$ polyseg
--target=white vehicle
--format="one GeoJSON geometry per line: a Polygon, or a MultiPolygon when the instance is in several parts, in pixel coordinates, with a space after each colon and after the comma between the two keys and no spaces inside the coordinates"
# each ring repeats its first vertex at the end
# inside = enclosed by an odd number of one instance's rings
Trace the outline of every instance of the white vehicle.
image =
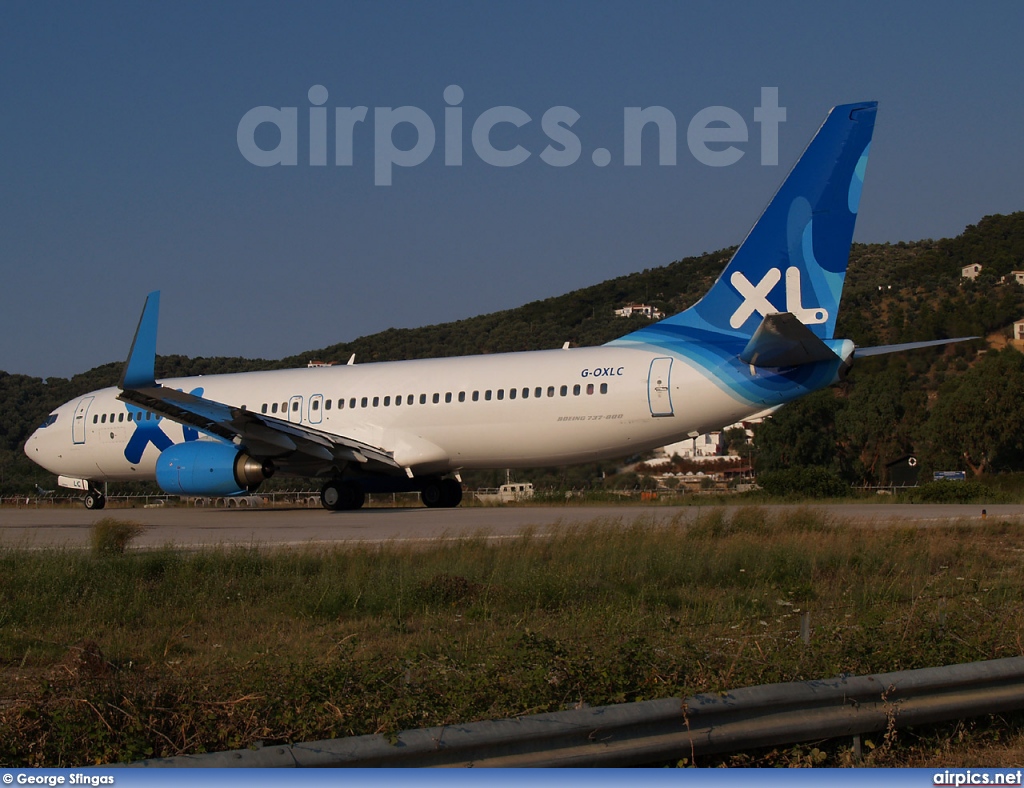
{"type": "Polygon", "coordinates": [[[508,482],[497,488],[479,490],[474,494],[478,501],[489,504],[510,503],[532,499],[534,494],[534,487],[532,483],[524,482],[513,483],[508,482]]]}
{"type": "Polygon", "coordinates": [[[877,109],[874,102],[835,107],[711,290],[694,307],[598,347],[205,376],[156,381],[154,373],[160,293],[149,294],[119,386],[82,395],[54,411],[25,444],[29,458],[59,476],[59,484],[84,491],[87,508],[103,508],[102,481],[155,480],[165,492],[186,496],[247,495],[274,473],[322,479],[321,502],[330,510],[359,508],[367,492],[419,491],[426,506],[457,506],[463,496],[458,474],[463,469],[532,467],[578,463],[633,454],[714,430],[829,385],[844,376],[854,357],[940,343],[936,342],[855,350],[853,343],[833,335],[877,109]]]}

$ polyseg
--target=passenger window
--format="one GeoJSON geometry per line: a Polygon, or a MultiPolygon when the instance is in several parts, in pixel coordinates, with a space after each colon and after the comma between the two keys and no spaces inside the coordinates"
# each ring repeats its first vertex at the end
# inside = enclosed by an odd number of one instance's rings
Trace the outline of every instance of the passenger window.
{"type": "Polygon", "coordinates": [[[419,397],[419,403],[421,404],[425,404],[426,402],[426,394],[421,393],[419,397]]]}
{"type": "Polygon", "coordinates": [[[542,396],[542,388],[540,387],[536,387],[534,391],[534,397],[539,398],[542,396]]]}
{"type": "Polygon", "coordinates": [[[466,392],[462,391],[460,391],[458,396],[458,400],[461,404],[461,402],[465,402],[466,398],[466,392]]]}
{"type": "Polygon", "coordinates": [[[578,396],[581,392],[581,387],[579,384],[575,384],[573,388],[573,394],[574,396],[578,396]]]}
{"type": "Polygon", "coordinates": [[[94,414],[93,422],[94,424],[98,423],[98,415],[96,414],[94,414]]]}
{"type": "Polygon", "coordinates": [[[440,393],[434,393],[432,399],[433,404],[438,404],[440,399],[439,394],[440,393]]]}
{"type": "Polygon", "coordinates": [[[403,401],[403,396],[399,395],[395,397],[395,405],[397,406],[401,406],[403,401]]]}
{"type": "Polygon", "coordinates": [[[271,412],[275,415],[278,411],[278,403],[273,403],[271,407],[271,412]]]}
{"type": "Polygon", "coordinates": [[[492,398],[492,391],[490,390],[486,390],[485,393],[485,400],[489,402],[492,398]]]}
{"type": "Polygon", "coordinates": [[[329,399],[328,398],[325,402],[324,406],[325,410],[331,410],[333,401],[329,399]]]}
{"type": "Polygon", "coordinates": [[[554,397],[555,395],[555,387],[553,386],[549,386],[547,390],[547,396],[550,397],[554,397]]]}
{"type": "Polygon", "coordinates": [[[366,397],[362,397],[360,401],[360,407],[365,409],[368,405],[368,398],[366,397]]]}
{"type": "Polygon", "coordinates": [[[593,395],[594,393],[594,383],[593,385],[592,383],[587,385],[586,393],[589,395],[593,395]]]}
{"type": "Polygon", "coordinates": [[[480,391],[476,390],[472,392],[472,401],[476,402],[479,401],[479,392],[480,391]]]}
{"type": "Polygon", "coordinates": [[[391,398],[390,396],[385,396],[383,402],[384,407],[389,407],[391,398]]]}
{"type": "Polygon", "coordinates": [[[562,385],[560,388],[560,396],[564,397],[567,396],[567,392],[568,390],[566,385],[562,385]]]}
{"type": "Polygon", "coordinates": [[[313,400],[313,408],[312,408],[314,412],[319,411],[319,401],[317,400],[313,400]]]}
{"type": "Polygon", "coordinates": [[[103,413],[101,419],[101,423],[105,424],[107,419],[107,414],[103,413]]]}
{"type": "Polygon", "coordinates": [[[504,393],[505,393],[503,389],[499,389],[498,391],[497,389],[497,398],[499,401],[504,399],[504,393]]]}
{"type": "Polygon", "coordinates": [[[123,423],[124,419],[124,413],[119,413],[118,416],[118,421],[119,423],[123,423]]]}
{"type": "Polygon", "coordinates": [[[603,394],[607,394],[608,390],[608,384],[603,382],[600,386],[600,393],[603,394]]]}
{"type": "MultiPolygon", "coordinates": [[[[509,394],[509,398],[512,400],[516,399],[517,394],[517,390],[513,388],[514,389],[510,389],[509,394]]],[[[501,398],[500,393],[499,391],[499,399],[501,398]]]]}
{"type": "Polygon", "coordinates": [[[446,392],[445,397],[445,402],[447,403],[451,403],[452,401],[452,393],[450,392],[446,392]]]}
{"type": "Polygon", "coordinates": [[[263,403],[261,407],[261,413],[266,415],[268,411],[268,407],[267,403],[263,403]]]}
{"type": "Polygon", "coordinates": [[[409,405],[413,405],[415,397],[411,394],[407,396],[406,404],[409,405]]]}
{"type": "Polygon", "coordinates": [[[293,412],[297,412],[299,408],[299,404],[298,400],[297,400],[292,403],[292,408],[291,408],[293,412]]]}
{"type": "Polygon", "coordinates": [[[372,403],[374,408],[379,406],[380,398],[377,396],[375,396],[372,403]]]}

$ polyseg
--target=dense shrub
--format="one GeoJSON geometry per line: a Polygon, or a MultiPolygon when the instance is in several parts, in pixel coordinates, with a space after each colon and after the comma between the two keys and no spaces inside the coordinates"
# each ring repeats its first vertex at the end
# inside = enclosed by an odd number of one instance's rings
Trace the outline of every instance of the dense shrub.
{"type": "Polygon", "coordinates": [[[841,497],[849,494],[849,485],[835,472],[824,468],[811,466],[809,467],[797,467],[763,473],[758,476],[758,483],[769,495],[783,497],[824,498],[841,497]]]}

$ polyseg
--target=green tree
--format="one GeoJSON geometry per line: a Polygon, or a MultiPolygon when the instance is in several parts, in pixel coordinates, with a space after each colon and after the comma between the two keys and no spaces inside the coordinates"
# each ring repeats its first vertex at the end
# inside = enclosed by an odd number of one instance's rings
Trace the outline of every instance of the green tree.
{"type": "Polygon", "coordinates": [[[868,483],[883,483],[886,463],[912,451],[914,447],[913,437],[927,417],[925,392],[920,387],[913,384],[905,363],[898,359],[892,359],[888,366],[880,371],[863,374],[862,368],[854,371],[845,405],[836,412],[836,431],[849,467],[855,476],[868,483]]]}
{"type": "Polygon", "coordinates": [[[1016,470],[1024,466],[1024,355],[1012,349],[987,353],[982,360],[942,390],[922,432],[931,465],[952,468],[967,467],[977,476],[991,470],[1016,470]]]}
{"type": "Polygon", "coordinates": [[[758,473],[796,467],[814,466],[836,470],[840,467],[840,461],[835,423],[836,415],[843,405],[831,388],[813,393],[802,399],[787,405],[754,428],[755,466],[758,473]]]}

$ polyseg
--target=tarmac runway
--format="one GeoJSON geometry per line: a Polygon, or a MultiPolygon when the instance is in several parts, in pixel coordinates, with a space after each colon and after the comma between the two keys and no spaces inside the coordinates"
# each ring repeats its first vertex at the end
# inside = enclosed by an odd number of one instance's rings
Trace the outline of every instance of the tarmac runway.
{"type": "MultiPolygon", "coordinates": [[[[107,509],[101,512],[53,506],[0,508],[0,546],[27,548],[56,547],[80,548],[88,546],[91,525],[103,517],[131,520],[144,526],[144,531],[132,544],[141,547],[176,546],[186,548],[215,545],[295,545],[348,542],[421,541],[477,535],[492,538],[511,538],[530,527],[540,534],[595,521],[626,527],[638,521],[659,524],[692,521],[711,506],[568,506],[472,507],[451,509],[401,508],[371,508],[350,512],[331,512],[320,509],[288,508],[236,509],[199,509],[186,507],[107,509]]],[[[991,520],[1023,521],[1024,505],[837,504],[808,507],[824,511],[840,520],[884,526],[898,524],[931,525],[960,521],[980,524],[991,520]]],[[[788,511],[802,507],[775,505],[762,507],[771,511],[788,511]]],[[[739,507],[725,506],[729,512],[739,507]]]]}

